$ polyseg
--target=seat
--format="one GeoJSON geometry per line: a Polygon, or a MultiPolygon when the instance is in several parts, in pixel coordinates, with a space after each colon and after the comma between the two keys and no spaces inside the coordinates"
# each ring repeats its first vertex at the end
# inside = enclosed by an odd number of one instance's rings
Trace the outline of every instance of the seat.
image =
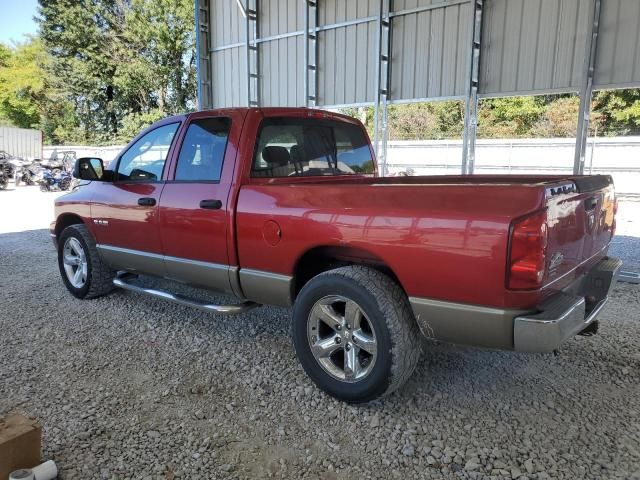
{"type": "Polygon", "coordinates": [[[279,146],[267,146],[262,151],[262,158],[266,163],[268,168],[266,176],[279,177],[285,177],[289,175],[290,171],[290,154],[286,147],[279,146]]]}

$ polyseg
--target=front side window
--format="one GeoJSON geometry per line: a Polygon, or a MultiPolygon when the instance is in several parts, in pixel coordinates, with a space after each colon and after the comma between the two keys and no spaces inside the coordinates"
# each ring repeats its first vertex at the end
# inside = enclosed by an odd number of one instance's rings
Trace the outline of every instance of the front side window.
{"type": "Polygon", "coordinates": [[[374,164],[368,140],[362,129],[357,125],[333,120],[300,118],[275,118],[264,120],[260,133],[252,167],[252,177],[263,177],[312,176],[367,174],[374,174],[374,164]]]}
{"type": "Polygon", "coordinates": [[[221,172],[231,123],[230,118],[208,118],[194,121],[190,124],[184,138],[178,160],[175,176],[175,181],[220,181],[221,172]]]}
{"type": "Polygon", "coordinates": [[[172,142],[179,125],[179,123],[173,123],[156,128],[149,132],[133,144],[121,157],[118,165],[117,176],[117,181],[157,181],[162,177],[162,173],[167,156],[172,142]]]}

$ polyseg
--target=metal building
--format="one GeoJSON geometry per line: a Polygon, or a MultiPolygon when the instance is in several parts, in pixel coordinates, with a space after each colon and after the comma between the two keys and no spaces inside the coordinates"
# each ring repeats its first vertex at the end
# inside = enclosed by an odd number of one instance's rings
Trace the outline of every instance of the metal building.
{"type": "Polygon", "coordinates": [[[42,132],[39,130],[8,127],[0,127],[0,151],[4,151],[12,155],[27,159],[38,159],[42,158],[42,132]]]}
{"type": "Polygon", "coordinates": [[[583,172],[592,92],[597,89],[640,87],[640,0],[196,0],[199,101],[201,108],[247,105],[254,106],[305,106],[332,107],[373,105],[375,109],[375,147],[384,172],[387,134],[387,104],[459,98],[465,102],[462,173],[472,173],[474,168],[478,97],[579,92],[581,99],[574,167],[576,173],[583,172]]]}

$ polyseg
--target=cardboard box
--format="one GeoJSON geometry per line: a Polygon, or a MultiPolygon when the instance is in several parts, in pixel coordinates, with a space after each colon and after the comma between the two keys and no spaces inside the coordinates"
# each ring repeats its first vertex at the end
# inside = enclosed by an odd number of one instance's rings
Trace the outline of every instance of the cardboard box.
{"type": "Polygon", "coordinates": [[[33,468],[41,463],[41,440],[42,428],[37,421],[25,417],[21,415],[12,415],[0,419],[0,480],[6,480],[12,471],[23,468],[33,468]]]}

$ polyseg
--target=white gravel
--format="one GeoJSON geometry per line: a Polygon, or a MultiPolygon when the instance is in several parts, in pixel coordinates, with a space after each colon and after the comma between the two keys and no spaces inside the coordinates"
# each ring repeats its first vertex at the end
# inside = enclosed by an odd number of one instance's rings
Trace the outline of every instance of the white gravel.
{"type": "MultiPolygon", "coordinates": [[[[66,292],[59,276],[47,230],[41,229],[0,234],[0,416],[15,411],[36,417],[44,424],[44,458],[57,461],[63,479],[188,478],[297,478],[322,479],[393,478],[640,478],[640,287],[621,283],[601,316],[601,333],[592,338],[579,337],[567,343],[560,355],[528,355],[488,351],[424,341],[424,355],[414,376],[403,389],[386,399],[367,406],[351,407],[327,397],[310,382],[297,362],[289,337],[289,310],[264,307],[236,317],[217,316],[122,291],[94,301],[77,301],[66,292]]],[[[17,206],[11,192],[0,192],[0,225],[7,231],[5,209],[17,206]]]]}

